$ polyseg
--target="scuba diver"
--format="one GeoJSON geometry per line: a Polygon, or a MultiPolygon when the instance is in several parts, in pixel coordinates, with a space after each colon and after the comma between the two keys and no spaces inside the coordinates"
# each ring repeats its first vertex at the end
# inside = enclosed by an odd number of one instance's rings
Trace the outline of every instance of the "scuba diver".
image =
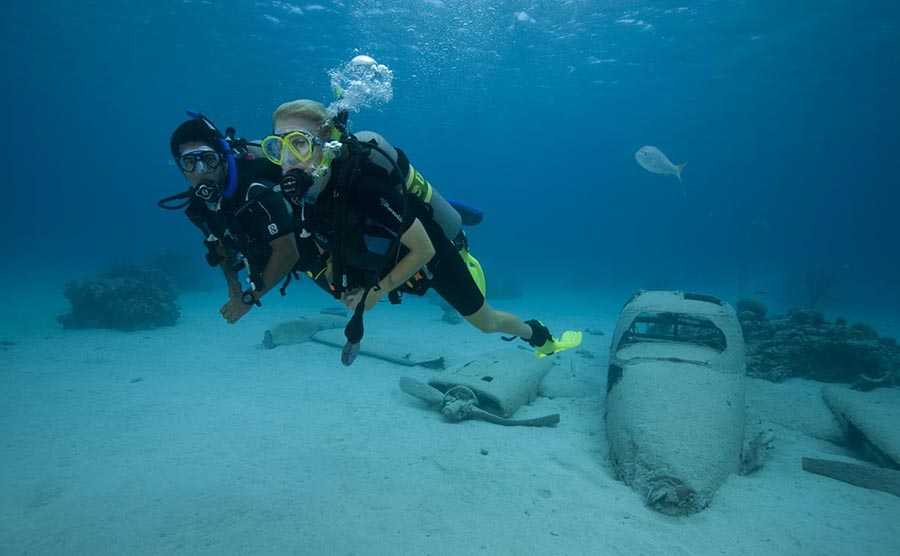
{"type": "Polygon", "coordinates": [[[184,209],[189,220],[202,232],[207,251],[206,260],[212,266],[221,266],[228,286],[228,300],[219,312],[228,323],[235,323],[255,305],[259,307],[261,297],[284,278],[298,263],[300,255],[294,233],[292,214],[282,195],[272,188],[281,180],[281,169],[259,154],[258,147],[234,136],[234,130],[230,127],[224,135],[202,114],[188,112],[191,118],[179,125],[170,136],[171,155],[189,184],[189,190],[158,201],[159,207],[170,210],[184,209]],[[245,268],[248,272],[248,287],[243,288],[237,274],[245,268]]]}
{"type": "Polygon", "coordinates": [[[514,315],[494,309],[485,300],[485,279],[480,264],[469,252],[459,213],[410,163],[406,155],[373,132],[349,133],[346,128],[346,111],[331,119],[322,103],[310,100],[297,100],[280,105],[273,115],[274,132],[260,143],[265,157],[282,168],[281,192],[294,207],[298,237],[312,237],[323,259],[332,294],[355,312],[345,331],[348,340],[341,358],[348,366],[355,358],[363,332],[361,314],[386,296],[396,304],[401,291],[422,295],[431,287],[477,329],[487,333],[500,332],[525,340],[542,356],[578,346],[581,341],[581,332],[567,331],[556,340],[545,325],[537,320],[523,321],[514,315]]]}

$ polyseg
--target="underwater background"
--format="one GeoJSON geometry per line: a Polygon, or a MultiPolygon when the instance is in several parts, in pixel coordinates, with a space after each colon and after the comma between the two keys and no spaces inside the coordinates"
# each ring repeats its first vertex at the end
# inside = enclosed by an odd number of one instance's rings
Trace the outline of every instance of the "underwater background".
{"type": "Polygon", "coordinates": [[[0,224],[6,296],[0,308],[0,554],[458,554],[465,551],[489,554],[900,554],[900,347],[900,263],[896,217],[900,196],[900,2],[857,0],[505,1],[446,0],[82,1],[10,1],[0,19],[4,44],[0,148],[6,204],[0,224]],[[583,343],[549,358],[532,358],[525,344],[478,332],[434,296],[367,312],[364,347],[388,354],[386,361],[364,354],[351,368],[341,364],[340,351],[317,336],[343,332],[342,308],[309,283],[272,295],[232,327],[219,314],[228,294],[220,271],[206,265],[201,235],[181,212],[160,210],[157,200],[188,189],[169,152],[169,135],[191,109],[251,140],[268,135],[275,106],[302,97],[332,102],[331,75],[362,54],[391,69],[390,101],[371,102],[350,115],[351,130],[378,130],[445,196],[484,210],[484,222],[467,230],[473,253],[486,267],[488,301],[523,318],[540,318],[560,340],[567,330],[583,331],[583,343]],[[613,344],[624,302],[637,289],[694,290],[734,303],[742,332],[746,371],[740,397],[720,397],[709,377],[684,373],[681,357],[647,383],[651,397],[626,384],[613,344]],[[731,473],[700,514],[679,517],[658,513],[623,476],[614,453],[616,401],[636,412],[634,431],[656,433],[677,453],[695,457],[702,480],[713,474],[692,448],[726,441],[740,452],[741,474],[731,473]],[[499,362],[483,382],[529,384],[515,419],[555,418],[553,427],[503,427],[476,420],[453,424],[402,386],[405,380],[452,376],[484,360],[499,362]],[[642,169],[634,153],[651,144],[685,167],[682,181],[642,169]],[[807,458],[890,478],[875,486],[806,469],[807,458]],[[728,415],[698,419],[709,406],[728,415]]]}
{"type": "Polygon", "coordinates": [[[12,2],[4,19],[6,98],[3,151],[8,212],[1,225],[8,268],[20,273],[77,273],[175,248],[200,256],[199,238],[184,217],[155,208],[156,200],[186,187],[168,153],[168,137],[187,109],[203,111],[222,127],[235,126],[243,137],[258,138],[270,132],[271,113],[279,103],[298,97],[332,100],[327,72],[359,53],[371,55],[394,71],[393,101],[352,115],[352,129],[375,129],[408,153],[412,161],[444,195],[484,209],[487,220],[469,234],[489,276],[516,273],[527,283],[539,277],[547,287],[692,288],[723,294],[768,294],[773,304],[803,304],[795,285],[808,271],[827,273],[835,284],[833,301],[882,311],[900,306],[896,216],[898,203],[900,3],[888,1],[514,1],[326,1],[321,2],[12,2]],[[674,177],[649,174],[636,164],[632,154],[643,144],[656,145],[676,163],[685,161],[684,194],[674,177]]]}

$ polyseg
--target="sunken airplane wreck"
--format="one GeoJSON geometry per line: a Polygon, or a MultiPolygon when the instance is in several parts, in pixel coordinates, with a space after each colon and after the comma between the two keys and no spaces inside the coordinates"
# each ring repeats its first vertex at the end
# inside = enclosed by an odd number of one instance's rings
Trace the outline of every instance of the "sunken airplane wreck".
{"type": "Polygon", "coordinates": [[[745,357],[743,336],[735,311],[731,306],[711,296],[670,291],[647,291],[636,294],[622,309],[611,344],[608,376],[606,420],[611,462],[618,477],[639,493],[650,507],[667,514],[683,515],[701,510],[709,504],[716,490],[730,475],[741,471],[745,423],[744,389],[745,357]]]}

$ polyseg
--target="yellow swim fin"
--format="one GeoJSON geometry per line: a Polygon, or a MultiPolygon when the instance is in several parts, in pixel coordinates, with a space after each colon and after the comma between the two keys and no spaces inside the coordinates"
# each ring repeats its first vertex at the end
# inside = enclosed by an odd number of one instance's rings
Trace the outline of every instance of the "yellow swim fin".
{"type": "Polygon", "coordinates": [[[583,335],[581,331],[573,331],[569,330],[564,332],[558,339],[552,339],[546,342],[541,346],[536,348],[535,352],[538,357],[545,357],[549,355],[577,347],[582,343],[583,335]]]}
{"type": "MultiPolygon", "coordinates": [[[[541,357],[545,357],[552,354],[577,347],[581,344],[583,335],[581,331],[565,331],[559,338],[555,339],[545,325],[537,320],[529,320],[524,322],[532,329],[532,334],[530,338],[525,341],[534,348],[536,356],[541,357]]],[[[512,341],[516,339],[516,336],[502,337],[504,341],[512,341]]]]}

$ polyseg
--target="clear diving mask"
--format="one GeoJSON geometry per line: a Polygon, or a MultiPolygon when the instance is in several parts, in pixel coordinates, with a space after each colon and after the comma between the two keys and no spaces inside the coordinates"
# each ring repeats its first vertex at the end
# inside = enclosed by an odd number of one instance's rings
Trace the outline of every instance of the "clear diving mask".
{"type": "Polygon", "coordinates": [[[215,170],[218,168],[222,161],[221,155],[213,150],[205,149],[198,149],[192,151],[186,152],[180,155],[177,160],[177,164],[182,171],[189,174],[194,173],[204,173],[215,170]]]}

